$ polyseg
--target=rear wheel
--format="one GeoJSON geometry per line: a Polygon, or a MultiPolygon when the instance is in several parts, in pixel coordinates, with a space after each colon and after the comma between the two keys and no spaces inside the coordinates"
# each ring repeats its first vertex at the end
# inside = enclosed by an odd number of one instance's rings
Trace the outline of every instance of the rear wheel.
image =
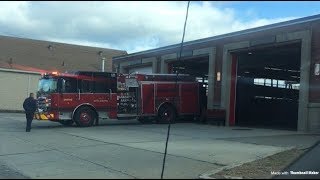
{"type": "Polygon", "coordinates": [[[74,122],[73,120],[68,120],[66,121],[59,121],[60,124],[67,126],[72,126],[74,122]]]}
{"type": "Polygon", "coordinates": [[[79,126],[82,127],[88,127],[93,125],[93,124],[97,119],[96,113],[90,108],[88,107],[80,107],[76,112],[74,116],[75,123],[79,126]]]}
{"type": "Polygon", "coordinates": [[[162,106],[161,106],[158,112],[158,117],[157,122],[160,123],[171,123],[171,124],[175,123],[176,117],[176,112],[173,106],[169,105],[164,105],[162,106]]]}

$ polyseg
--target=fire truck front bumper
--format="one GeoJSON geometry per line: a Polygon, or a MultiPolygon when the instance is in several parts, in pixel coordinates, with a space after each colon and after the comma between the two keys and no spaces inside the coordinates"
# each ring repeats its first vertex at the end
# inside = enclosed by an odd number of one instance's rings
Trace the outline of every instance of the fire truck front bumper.
{"type": "Polygon", "coordinates": [[[41,112],[40,114],[40,112],[36,112],[34,116],[35,119],[40,120],[51,120],[55,119],[55,117],[53,113],[45,113],[41,112]]]}

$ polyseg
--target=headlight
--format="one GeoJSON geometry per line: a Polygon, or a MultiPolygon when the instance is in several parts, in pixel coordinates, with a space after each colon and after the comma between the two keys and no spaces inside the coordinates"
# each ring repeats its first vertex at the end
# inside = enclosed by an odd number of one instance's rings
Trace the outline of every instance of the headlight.
{"type": "Polygon", "coordinates": [[[46,99],[45,101],[45,105],[46,107],[50,107],[51,105],[51,99],[46,99]]]}

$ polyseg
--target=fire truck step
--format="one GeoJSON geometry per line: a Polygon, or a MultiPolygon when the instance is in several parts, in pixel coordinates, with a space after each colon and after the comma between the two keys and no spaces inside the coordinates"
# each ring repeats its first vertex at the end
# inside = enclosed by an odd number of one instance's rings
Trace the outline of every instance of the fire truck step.
{"type": "Polygon", "coordinates": [[[117,118],[120,120],[133,119],[137,119],[138,116],[134,114],[118,114],[117,118]]]}

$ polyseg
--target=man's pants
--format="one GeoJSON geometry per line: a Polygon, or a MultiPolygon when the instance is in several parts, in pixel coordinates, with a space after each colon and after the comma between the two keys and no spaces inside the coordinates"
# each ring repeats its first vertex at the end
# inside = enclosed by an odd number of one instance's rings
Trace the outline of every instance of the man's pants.
{"type": "Polygon", "coordinates": [[[26,132],[30,132],[31,128],[31,124],[33,119],[33,115],[34,117],[33,113],[26,113],[27,124],[26,127],[26,132]]]}

